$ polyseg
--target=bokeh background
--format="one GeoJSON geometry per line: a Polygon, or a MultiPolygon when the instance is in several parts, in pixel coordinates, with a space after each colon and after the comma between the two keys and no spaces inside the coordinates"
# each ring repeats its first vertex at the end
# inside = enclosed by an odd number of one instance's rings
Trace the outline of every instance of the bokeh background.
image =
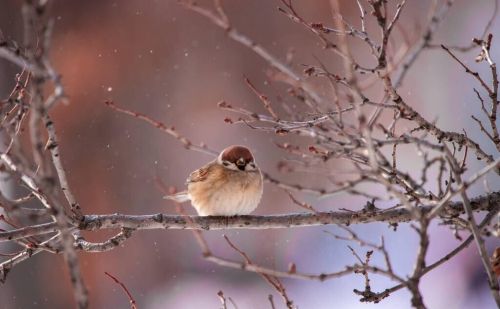
{"type": "MultiPolygon", "coordinates": [[[[267,81],[267,64],[252,52],[227,38],[222,30],[173,1],[66,1],[53,1],[51,13],[55,20],[51,59],[61,75],[71,103],[55,107],[53,115],[60,137],[62,157],[73,190],[86,213],[110,213],[145,214],[161,212],[174,213],[174,205],[164,200],[155,183],[156,176],[169,185],[182,187],[188,173],[208,161],[211,157],[184,149],[179,142],[139,120],[112,111],[102,103],[109,98],[123,106],[146,114],[174,127],[196,143],[203,142],[218,150],[232,144],[245,144],[252,148],[262,169],[281,179],[304,184],[317,184],[318,178],[307,173],[281,174],[276,164],[285,154],[274,145],[287,139],[240,125],[229,125],[222,120],[229,114],[215,107],[220,100],[258,112],[265,112],[261,103],[243,82],[243,73],[275,102],[286,94],[286,86],[267,81]]],[[[141,308],[216,308],[220,306],[216,293],[221,290],[242,308],[268,308],[267,294],[274,294],[277,305],[282,308],[279,297],[258,275],[221,267],[205,261],[191,234],[186,231],[141,231],[122,246],[108,253],[92,254],[80,253],[81,264],[89,290],[92,308],[126,308],[127,300],[121,289],[103,274],[106,270],[125,282],[141,308]]],[[[489,153],[496,153],[469,119],[470,115],[480,113],[472,88],[475,82],[440,50],[425,51],[410,72],[401,93],[413,107],[448,130],[467,129],[469,135],[482,142],[489,153]]],[[[312,273],[334,271],[355,262],[345,243],[332,238],[323,231],[342,232],[334,227],[262,231],[224,231],[228,236],[257,262],[284,270],[290,262],[295,262],[299,270],[312,273]]],[[[279,1],[254,1],[232,0],[224,4],[233,25],[282,59],[293,47],[295,68],[302,71],[304,63],[315,63],[314,55],[333,68],[340,67],[339,59],[324,51],[314,36],[278,12],[279,1]]],[[[42,253],[14,268],[6,284],[0,285],[0,308],[68,308],[74,305],[63,257],[42,253]]],[[[445,265],[425,276],[421,284],[425,301],[429,308],[494,308],[476,249],[472,246],[445,265]]],[[[283,279],[290,297],[301,308],[408,308],[410,294],[400,290],[378,305],[360,303],[351,290],[364,288],[363,276],[354,275],[322,283],[283,279]]],[[[467,46],[473,37],[479,36],[493,11],[493,0],[472,1],[457,0],[432,42],[467,46]]],[[[408,224],[402,224],[395,233],[383,223],[352,227],[359,235],[376,242],[383,234],[393,258],[393,267],[403,276],[412,270],[418,239],[408,224]]],[[[426,20],[430,1],[409,0],[400,21],[400,31],[415,41],[426,20]]],[[[1,0],[0,5],[0,27],[5,37],[22,41],[21,1],[1,0]]],[[[283,191],[268,184],[258,214],[284,213],[303,210],[294,206],[283,191]]],[[[295,1],[297,11],[308,20],[333,25],[328,1],[302,1],[295,1]]],[[[459,244],[448,229],[433,226],[428,261],[434,261],[459,244]]],[[[343,194],[327,200],[299,194],[300,198],[323,210],[343,208],[359,209],[366,201],[343,194]]],[[[18,68],[0,59],[0,95],[5,98],[12,88],[18,68]]],[[[214,252],[227,257],[239,258],[222,239],[223,232],[206,232],[206,236],[214,252]]],[[[356,1],[341,1],[347,19],[358,26],[356,1]]],[[[385,278],[372,275],[372,289],[378,292],[394,284],[385,278]]],[[[487,67],[472,63],[477,50],[459,56],[486,75],[487,67]]],[[[500,244],[497,238],[487,242],[489,251],[500,244]]],[[[482,186],[471,189],[472,196],[484,193],[482,186]]],[[[106,235],[91,234],[89,239],[102,240],[106,235]]],[[[402,164],[413,167],[411,159],[403,159],[402,164]]],[[[490,178],[490,185],[498,186],[498,178],[490,178]]],[[[498,56],[498,43],[494,41],[494,56],[498,56]]],[[[498,33],[498,24],[493,23],[492,33],[498,33]]],[[[4,245],[1,250],[14,249],[4,245]]],[[[211,1],[200,3],[211,6],[211,1]]]]}

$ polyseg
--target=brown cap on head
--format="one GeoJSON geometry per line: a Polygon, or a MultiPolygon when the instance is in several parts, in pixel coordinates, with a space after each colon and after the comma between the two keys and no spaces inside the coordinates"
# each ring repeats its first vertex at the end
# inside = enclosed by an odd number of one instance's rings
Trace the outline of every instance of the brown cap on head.
{"type": "Polygon", "coordinates": [[[235,163],[241,158],[245,160],[245,163],[253,162],[255,160],[254,159],[249,149],[243,146],[235,145],[228,147],[222,151],[220,155],[220,159],[223,161],[228,161],[234,163],[235,163]]]}

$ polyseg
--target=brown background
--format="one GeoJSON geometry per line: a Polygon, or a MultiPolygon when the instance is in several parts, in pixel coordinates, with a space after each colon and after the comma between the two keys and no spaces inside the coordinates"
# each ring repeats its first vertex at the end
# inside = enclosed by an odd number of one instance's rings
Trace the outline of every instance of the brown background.
{"type": "MultiPolygon", "coordinates": [[[[55,123],[60,135],[62,156],[72,188],[86,213],[114,213],[143,214],[174,211],[173,204],[164,201],[155,185],[155,176],[168,184],[181,187],[188,173],[211,159],[205,155],[185,150],[177,141],[141,121],[116,113],[104,106],[103,101],[111,99],[123,106],[144,113],[175,127],[195,143],[203,142],[218,150],[230,144],[245,144],[252,148],[261,168],[280,178],[312,185],[323,182],[320,178],[301,173],[292,176],[279,173],[275,164],[284,154],[272,145],[285,139],[240,125],[228,125],[222,120],[229,114],[216,108],[216,103],[222,100],[263,113],[262,105],[243,83],[243,73],[247,76],[274,101],[287,88],[278,83],[265,83],[267,64],[247,49],[229,40],[219,28],[173,1],[61,1],[54,1],[51,14],[56,20],[51,55],[55,67],[62,75],[71,103],[57,106],[53,112],[55,123]]],[[[127,299],[120,289],[103,274],[106,270],[124,281],[142,308],[217,308],[219,304],[216,294],[219,289],[234,299],[240,308],[266,308],[268,293],[274,293],[257,275],[220,267],[203,260],[191,234],[184,231],[146,231],[138,233],[121,248],[102,254],[80,254],[82,267],[90,291],[92,308],[126,308],[127,299]]],[[[401,92],[415,108],[431,119],[438,118],[442,128],[457,130],[466,127],[470,135],[481,140],[481,135],[467,117],[478,109],[472,90],[473,81],[439,49],[424,53],[411,71],[401,92]]],[[[259,263],[283,270],[293,260],[300,270],[310,272],[335,271],[354,260],[345,245],[323,233],[324,228],[263,231],[226,231],[227,235],[259,263]]],[[[339,67],[338,59],[323,51],[318,41],[307,31],[276,11],[279,1],[234,1],[225,1],[228,15],[234,26],[283,59],[290,48],[295,48],[295,68],[300,71],[302,63],[312,63],[317,55],[333,68],[339,67]]],[[[67,308],[73,306],[69,281],[62,257],[43,253],[16,267],[9,275],[8,282],[0,287],[0,308],[67,308]]],[[[431,308],[493,308],[480,261],[475,250],[470,248],[448,264],[425,277],[422,283],[426,304],[431,308]]],[[[352,292],[354,288],[363,289],[363,278],[358,275],[324,283],[284,280],[290,296],[300,308],[358,308],[362,306],[352,292]]],[[[434,41],[438,43],[467,45],[474,36],[479,36],[492,11],[492,1],[462,1],[454,6],[434,41]]],[[[384,233],[399,275],[411,271],[417,243],[416,235],[405,224],[394,234],[384,224],[353,227],[361,235],[376,241],[384,233]]],[[[21,41],[22,27],[19,1],[5,0],[0,3],[0,28],[7,37],[21,41]]],[[[401,26],[414,40],[425,21],[430,1],[410,1],[401,18],[401,26]]],[[[302,210],[291,204],[284,192],[268,184],[258,214],[282,213],[302,210]]],[[[306,19],[333,25],[328,1],[296,1],[296,8],[306,19]]],[[[447,229],[433,227],[429,260],[433,261],[458,244],[447,229]]],[[[365,203],[362,199],[341,195],[328,200],[298,195],[319,209],[358,208],[365,203]]],[[[0,59],[0,95],[6,98],[13,85],[13,77],[20,69],[0,59]]],[[[409,293],[398,292],[379,305],[363,305],[363,308],[404,308],[409,306],[409,293]]],[[[215,252],[238,259],[221,238],[222,232],[208,232],[206,236],[215,252]]],[[[357,12],[353,1],[342,1],[347,19],[358,25],[357,12]]],[[[373,290],[380,291],[392,285],[390,281],[373,275],[373,290]]],[[[1,244],[0,249],[7,252],[15,248],[1,244]]],[[[474,52],[462,56],[472,63],[474,52]]],[[[499,55],[496,42],[493,55],[499,55]]]]}

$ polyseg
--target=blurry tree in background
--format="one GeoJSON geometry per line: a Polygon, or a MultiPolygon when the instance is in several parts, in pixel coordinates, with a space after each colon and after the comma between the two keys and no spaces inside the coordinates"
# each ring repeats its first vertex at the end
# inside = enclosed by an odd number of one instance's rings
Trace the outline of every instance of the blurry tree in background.
{"type": "MultiPolygon", "coordinates": [[[[204,21],[213,27],[211,34],[220,33],[215,46],[247,52],[237,61],[264,68],[260,71],[237,67],[229,74],[222,65],[206,68],[212,60],[201,38],[189,38],[190,49],[168,46],[198,64],[184,67],[176,63],[162,76],[161,53],[131,76],[120,72],[156,50],[126,38],[150,36],[142,24],[136,33],[119,14],[113,14],[117,21],[98,43],[77,34],[75,43],[65,45],[74,29],[58,26],[57,21],[71,12],[66,1],[27,0],[4,4],[13,21],[0,27],[0,57],[4,63],[0,116],[2,181],[0,247],[1,305],[8,308],[41,307],[114,307],[128,299],[131,307],[316,308],[338,306],[410,307],[481,306],[499,307],[500,237],[500,136],[498,128],[498,78],[495,60],[497,1],[460,4],[456,1],[375,0],[310,2],[283,0],[270,4],[247,2],[222,4],[220,0],[199,4],[188,1],[149,4],[129,2],[108,4],[115,10],[143,15],[135,6],[142,6],[161,24],[163,15],[154,16],[158,4],[173,10],[173,20],[204,21]],[[206,162],[231,140],[255,149],[267,182],[266,195],[255,216],[203,217],[188,215],[189,209],[176,205],[166,214],[159,204],[201,159],[186,153],[202,153],[206,162]],[[476,19],[480,27],[469,37],[461,32],[459,45],[438,35],[453,9],[457,9],[459,22],[475,24],[459,13],[470,8],[486,7],[489,16],[476,19]],[[284,26],[267,29],[283,41],[264,42],[269,39],[238,24],[246,16],[243,5],[253,6],[252,26],[279,19],[284,26]],[[116,35],[125,39],[120,48],[109,45],[97,57],[110,54],[126,59],[115,66],[90,60],[86,44],[103,46],[116,35]],[[178,94],[169,96],[165,105],[154,91],[178,83],[178,88],[211,105],[182,103],[178,94]],[[43,285],[60,271],[63,256],[65,272],[54,291],[43,285]],[[219,86],[243,87],[232,95],[212,90],[212,76],[219,86]],[[343,289],[354,293],[329,295],[341,285],[329,286],[348,277],[352,279],[343,289]],[[212,116],[233,128],[211,130],[208,119],[212,116]],[[166,138],[170,143],[156,160],[153,147],[166,138]],[[99,80],[102,93],[86,102],[93,87],[92,79],[99,80]],[[430,67],[419,64],[430,52],[440,59],[430,67]],[[457,297],[458,289],[480,289],[477,301],[471,292],[457,297]],[[169,293],[156,288],[166,282],[175,282],[169,293]],[[264,140],[248,139],[246,131],[267,136],[264,140]],[[441,79],[433,79],[446,66],[454,68],[441,79]],[[449,290],[432,294],[434,286],[449,285],[449,290]],[[39,253],[46,258],[46,264],[34,264],[39,253]],[[129,133],[136,124],[145,124],[139,133],[129,133]],[[143,51],[135,56],[126,55],[136,46],[143,51]],[[462,84],[450,82],[451,75],[463,78],[462,84]],[[157,249],[158,240],[168,240],[172,243],[157,249]],[[219,230],[224,230],[223,239],[210,238],[219,230]],[[216,102],[223,116],[211,114],[216,102]],[[290,250],[286,248],[293,239],[301,243],[290,250]],[[61,72],[68,72],[70,91],[61,72]],[[189,79],[198,74],[207,74],[203,80],[189,79]],[[83,130],[71,129],[74,123],[82,123],[83,130]],[[146,238],[144,230],[160,230],[146,238]],[[268,8],[276,13],[266,20],[268,8]],[[342,244],[329,251],[331,242],[342,244]],[[458,259],[468,253],[471,260],[458,259]],[[171,162],[168,168],[157,161],[171,162]],[[129,26],[124,33],[114,31],[129,26]],[[302,36],[287,39],[296,32],[302,36]]],[[[91,12],[70,23],[84,22],[86,18],[107,10],[104,3],[91,1],[83,6],[91,12]]],[[[99,26],[86,34],[99,38],[99,26]]]]}

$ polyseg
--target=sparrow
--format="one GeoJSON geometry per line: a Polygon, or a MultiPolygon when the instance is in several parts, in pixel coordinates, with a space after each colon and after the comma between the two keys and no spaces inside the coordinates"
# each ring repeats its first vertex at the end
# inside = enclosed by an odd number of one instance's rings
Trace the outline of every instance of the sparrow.
{"type": "Polygon", "coordinates": [[[490,259],[490,262],[492,266],[494,273],[498,276],[496,277],[500,277],[500,247],[497,247],[494,252],[490,259]]]}
{"type": "Polygon", "coordinates": [[[253,156],[249,149],[243,146],[233,145],[224,149],[215,160],[192,172],[187,179],[187,190],[171,195],[163,197],[180,203],[190,201],[192,205],[200,216],[226,216],[245,215],[249,214],[255,210],[260,202],[263,191],[263,179],[260,170],[256,164],[253,156]]]}

